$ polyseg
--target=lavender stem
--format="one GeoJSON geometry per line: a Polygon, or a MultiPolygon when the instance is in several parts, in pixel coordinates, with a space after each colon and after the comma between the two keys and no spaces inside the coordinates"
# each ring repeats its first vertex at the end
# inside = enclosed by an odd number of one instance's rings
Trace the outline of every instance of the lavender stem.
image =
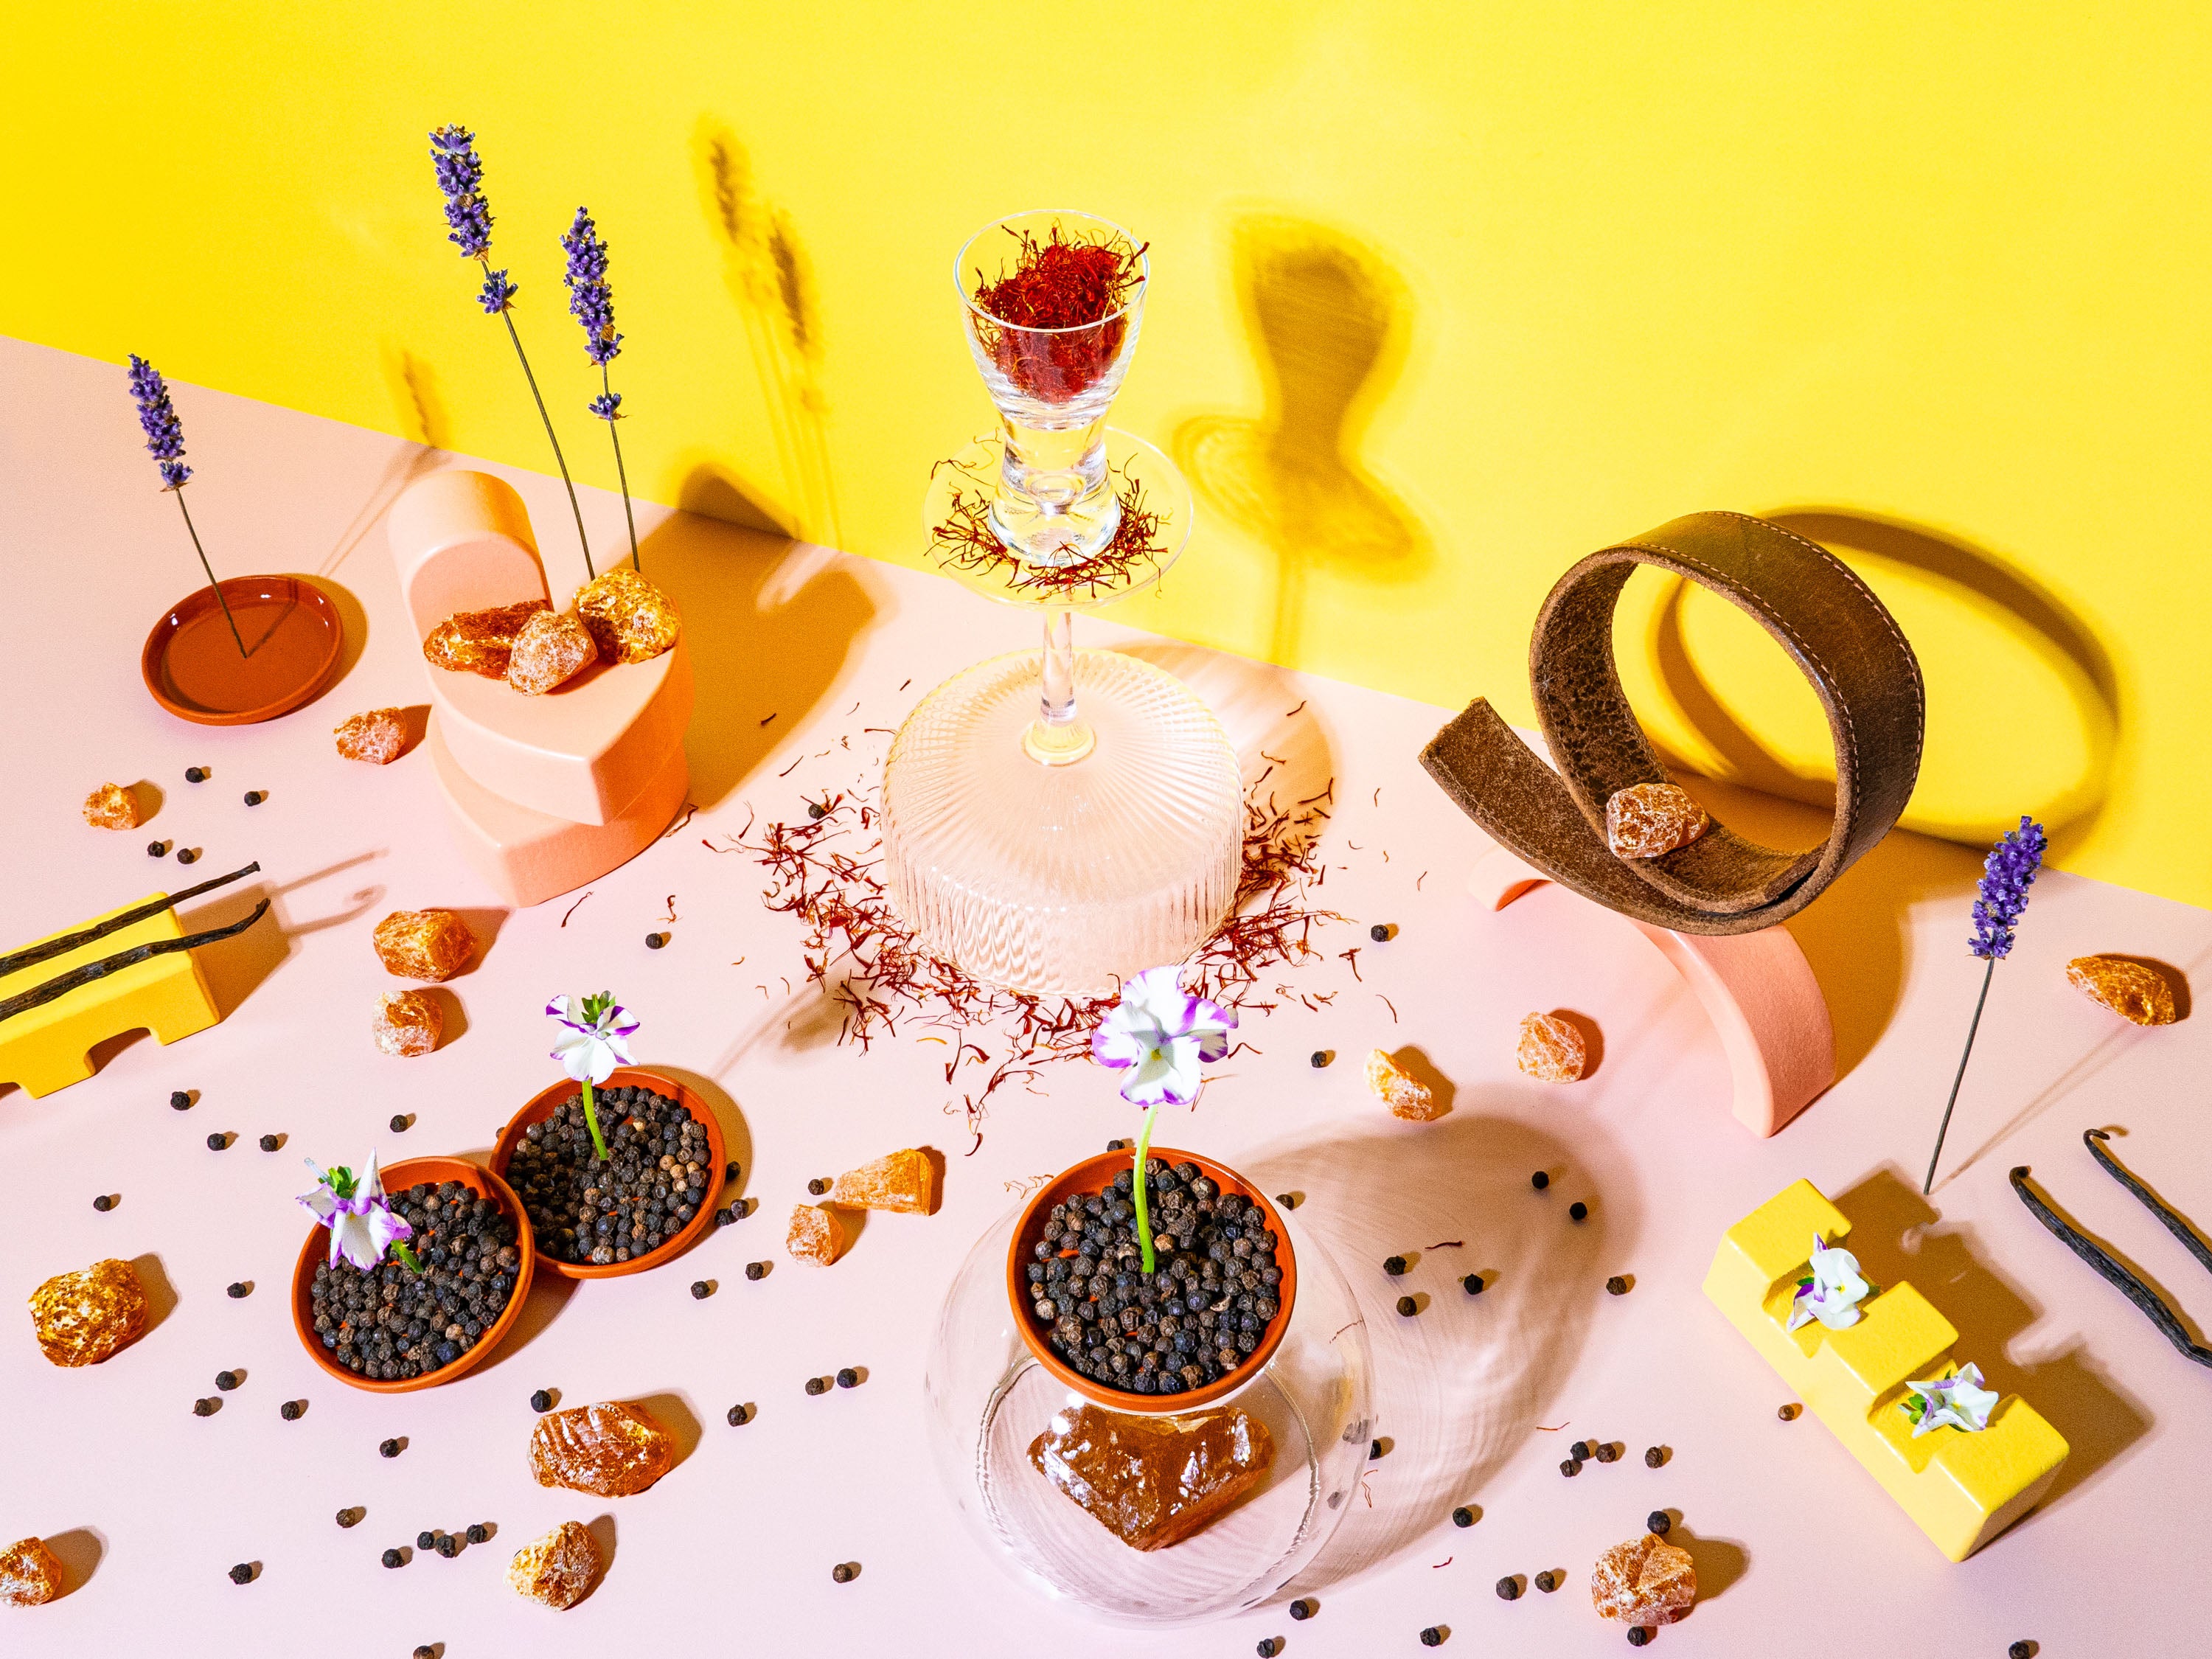
{"type": "MultiPolygon", "coordinates": [[[[613,446],[622,492],[632,553],[633,568],[641,574],[634,518],[617,431],[614,421],[609,420],[607,424],[613,446]]],[[[602,362],[603,393],[611,397],[607,369],[602,362]]]]}
{"type": "Polygon", "coordinates": [[[171,492],[174,495],[201,562],[242,657],[248,656],[220,586],[215,576],[190,517],[180,486],[171,492]]]}
{"type": "MultiPolygon", "coordinates": [[[[586,566],[587,576],[595,578],[596,574],[589,551],[588,540],[570,476],[544,404],[509,312],[503,309],[500,313],[507,327],[554,453],[569,499],[586,566]]],[[[487,257],[478,256],[489,279],[490,273],[487,257]]]]}
{"type": "Polygon", "coordinates": [[[1938,1137],[1923,1184],[1923,1197],[1932,1193],[1932,1183],[1955,1102],[1970,1056],[1993,975],[1996,956],[1986,958],[1984,981],[1978,998],[1965,1048],[1940,1127],[1938,1137]]]}

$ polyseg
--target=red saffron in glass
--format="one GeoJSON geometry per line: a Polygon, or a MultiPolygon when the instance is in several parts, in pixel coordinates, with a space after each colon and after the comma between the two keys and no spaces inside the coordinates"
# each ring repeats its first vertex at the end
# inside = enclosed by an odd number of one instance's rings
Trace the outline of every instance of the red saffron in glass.
{"type": "Polygon", "coordinates": [[[1033,233],[1015,233],[1019,250],[1012,270],[991,281],[977,270],[974,304],[984,317],[977,330],[1002,372],[1021,392],[1047,403],[1069,402],[1097,381],[1115,363],[1127,330],[1126,309],[1142,279],[1142,258],[1150,244],[1133,247],[1120,235],[1068,238],[1054,225],[1042,242],[1033,233]]]}

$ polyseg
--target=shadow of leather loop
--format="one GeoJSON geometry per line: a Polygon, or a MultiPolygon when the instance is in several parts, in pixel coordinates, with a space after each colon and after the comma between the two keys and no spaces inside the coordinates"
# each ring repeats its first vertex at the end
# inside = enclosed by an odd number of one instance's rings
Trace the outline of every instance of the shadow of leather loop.
{"type": "Polygon", "coordinates": [[[1801,910],[1893,827],[1914,787],[1925,732],[1923,690],[1917,660],[1890,614],[1842,561],[1796,532],[1746,515],[1712,512],[1688,515],[1580,561],[1555,585],[1539,614],[1531,642],[1531,690],[1556,774],[1480,698],[1443,730],[1423,753],[1423,763],[1448,794],[1496,840],[1558,882],[1630,917],[1686,933],[1733,934],[1766,927],[1801,910]],[[1780,643],[1811,684],[1828,720],[1838,776],[1831,830],[1825,845],[1795,854],[1765,848],[1715,823],[1699,840],[1655,860],[1622,860],[1604,838],[1605,805],[1620,789],[1668,780],[1621,686],[1613,653],[1613,617],[1622,587],[1637,565],[1648,565],[1710,589],[1745,611],[1780,643]]]}

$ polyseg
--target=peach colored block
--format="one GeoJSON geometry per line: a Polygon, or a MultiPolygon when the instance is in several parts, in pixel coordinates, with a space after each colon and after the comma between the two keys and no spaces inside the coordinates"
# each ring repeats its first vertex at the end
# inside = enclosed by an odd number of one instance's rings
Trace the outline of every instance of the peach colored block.
{"type": "Polygon", "coordinates": [[[392,507],[386,532],[418,644],[439,623],[458,611],[483,610],[534,599],[550,599],[526,507],[514,488],[491,474],[454,469],[434,474],[410,487],[392,507]]]}
{"type": "MultiPolygon", "coordinates": [[[[1733,1114],[1757,1135],[1771,1136],[1828,1088],[1836,1079],[1833,1030],[1826,999],[1801,947],[1785,927],[1779,925],[1745,935],[1694,936],[1633,921],[1697,994],[1721,1041],[1734,1080],[1733,1114]]],[[[1469,882],[1472,893],[1499,909],[1549,878],[1502,847],[1479,858],[1469,882]]]]}
{"type": "Polygon", "coordinates": [[[598,878],[651,846],[682,808],[689,788],[688,765],[680,744],[667,754],[660,769],[623,813],[604,824],[581,823],[533,811],[484,789],[459,767],[444,739],[442,723],[433,714],[427,743],[456,842],[469,861],[507,902],[517,906],[534,905],[598,878]]]}

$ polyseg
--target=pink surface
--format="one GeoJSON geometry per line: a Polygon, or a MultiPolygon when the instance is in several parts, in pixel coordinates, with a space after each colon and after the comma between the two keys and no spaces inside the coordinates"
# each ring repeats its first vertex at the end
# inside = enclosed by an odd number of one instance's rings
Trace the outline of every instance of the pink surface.
{"type": "MultiPolygon", "coordinates": [[[[2118,1152],[2185,1212],[2212,1218],[2202,1131],[2204,1019],[2139,1032],[2066,988],[2064,960],[2100,949],[2212,968],[2212,916],[2064,874],[2046,874],[1991,998],[1933,1203],[1917,1187],[1980,975],[1964,950],[1972,854],[1893,836],[1793,927],[1829,997],[1844,1075],[1819,1107],[1767,1140],[1741,1132],[1721,1041],[1681,975],[1608,916],[1551,887],[1496,913],[1463,890],[1482,838],[1422,775],[1416,757],[1443,711],[1137,635],[1122,636],[1207,696],[1257,771],[1263,747],[1305,795],[1334,775],[1322,959],[1280,979],[1334,1002],[1252,1017],[1196,1112],[1160,1129],[1289,1193],[1367,1299],[1385,1451],[1293,1624],[1279,1602],[1212,1628],[1130,1637],[1018,1586],[951,1522],[923,1448],[920,1366],[943,1290],[971,1243],[1020,1188],[1135,1127],[1105,1079],[1071,1065],[997,1097],[972,1157],[942,1048],[912,1032],[857,1053],[801,981],[793,926],[760,905],[761,872],[724,837],[873,773],[887,728],[945,674],[1030,638],[1035,623],[927,578],[653,510],[643,563],[682,605],[703,693],[690,732],[691,822],[569,902],[508,913],[451,842],[421,749],[383,769],[338,761],[328,729],[355,709],[420,699],[422,663],[377,520],[430,458],[387,438],[182,386],[198,518],[218,570],[304,569],[349,592],[357,657],[332,693],[266,726],[206,731],[163,715],[137,681],[136,645],[194,564],[143,453],[117,367],[5,343],[0,445],[10,672],[0,937],[27,940],[147,889],[149,836],[204,848],[204,872],[259,857],[277,920],[206,961],[226,1021],[176,1046],[122,1045],[96,1078],[45,1101],[1,1091],[0,1535],[43,1534],[73,1565],[68,1595],[0,1620],[8,1655],[393,1654],[592,1656],[708,1644],[779,1653],[1240,1655],[1279,1635],[1291,1659],[1414,1651],[1422,1626],[1449,1626],[1446,1656],[1618,1654],[1583,1586],[1594,1556],[1670,1506],[1707,1592],[1663,1654],[1993,1656],[2025,1636],[2049,1657],[2189,1650],[2203,1565],[2209,1379],[2039,1229],[2004,1183],[2014,1163],[2204,1321],[2212,1284],[2080,1148],[2085,1125],[2124,1125],[2118,1152]],[[759,1211],[663,1270],[606,1284],[540,1285],[511,1345],[453,1386],[380,1399],[331,1383],[295,1343],[283,1289],[300,1234],[301,1159],[481,1152],[550,1074],[544,998],[605,985],[640,1013],[639,1061],[683,1073],[714,1102],[759,1211]],[[2048,1416],[2075,1450],[2043,1508],[1961,1566],[1945,1562],[1815,1421],[1778,1422],[1779,1383],[1698,1290],[1721,1231],[1800,1174],[1838,1200],[1870,1278],[1917,1283],[1962,1329],[1960,1353],[2048,1416]],[[536,1487],[523,1458],[536,1389],[650,1401],[679,1429],[684,1460],[648,1494],[609,1502],[536,1487]],[[377,917],[426,904],[463,908],[487,948],[447,987],[447,1042],[423,1060],[386,1060],[369,1043],[377,917]],[[815,1177],[913,1143],[946,1153],[945,1202],[935,1217],[874,1216],[837,1267],[804,1272],[781,1259],[779,1218],[815,1177]],[[64,1372],[39,1357],[23,1301],[43,1278],[112,1255],[152,1268],[161,1314],[144,1340],[102,1367],[64,1372]],[[605,1583],[563,1615],[520,1602],[502,1583],[512,1549],[568,1518],[615,1544],[605,1583]],[[1511,1053],[1522,1013],[1563,1006],[1601,1029],[1601,1064],[1571,1091],[1520,1079],[1511,1053]],[[1401,1125],[1364,1096],[1353,1060],[1370,1046],[1415,1048],[1452,1098],[1440,1122],[1401,1125]],[[143,778],[166,798],[141,837],[88,831],[76,806],[94,783],[143,778]],[[493,1543],[386,1571],[379,1552],[483,1520],[493,1543]],[[1583,1434],[1626,1443],[1624,1461],[1561,1479],[1565,1443],[1583,1434]],[[1567,1587],[1502,1602],[1493,1582],[1549,1568],[1567,1587]],[[865,1385],[808,1399],[805,1376],[865,1365],[865,1385]],[[189,1413],[227,1366],[246,1378],[211,1419],[189,1413]]],[[[556,481],[506,472],[541,516],[562,507],[556,481]]],[[[594,536],[615,544],[619,502],[587,494],[594,536]]],[[[187,921],[230,920],[252,893],[193,905],[187,921]]]]}

